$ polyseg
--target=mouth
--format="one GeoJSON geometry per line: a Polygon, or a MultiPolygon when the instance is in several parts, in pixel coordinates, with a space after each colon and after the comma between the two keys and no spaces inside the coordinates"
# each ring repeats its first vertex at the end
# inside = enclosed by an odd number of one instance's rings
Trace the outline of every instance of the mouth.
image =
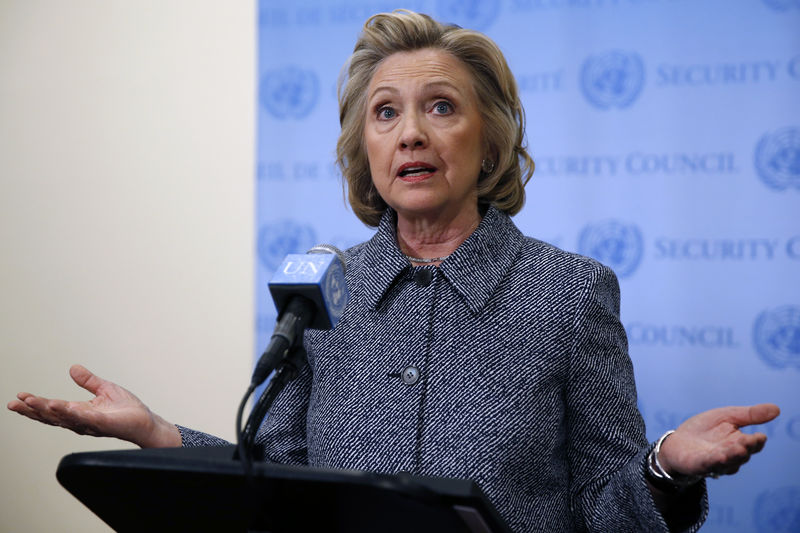
{"type": "Polygon", "coordinates": [[[421,162],[412,162],[401,165],[397,174],[398,178],[407,182],[415,182],[427,179],[433,175],[437,170],[434,166],[421,162]]]}

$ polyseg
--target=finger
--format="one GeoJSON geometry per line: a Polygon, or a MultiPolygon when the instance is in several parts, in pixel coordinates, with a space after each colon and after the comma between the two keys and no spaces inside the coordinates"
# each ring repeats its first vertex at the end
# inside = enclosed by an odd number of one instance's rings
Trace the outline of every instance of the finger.
{"type": "Polygon", "coordinates": [[[94,421],[96,415],[92,411],[85,408],[86,403],[76,402],[51,401],[48,406],[53,415],[63,422],[71,425],[85,425],[94,421]]]}
{"type": "Polygon", "coordinates": [[[737,454],[729,459],[726,463],[719,465],[713,469],[713,472],[724,475],[730,475],[738,472],[742,465],[748,462],[750,458],[750,454],[743,452],[744,453],[737,454]]]}
{"type": "Polygon", "coordinates": [[[7,404],[7,408],[19,414],[35,420],[42,421],[35,411],[33,410],[22,401],[20,400],[13,400],[7,404]]]}
{"type": "Polygon", "coordinates": [[[740,468],[741,464],[735,464],[737,465],[732,465],[718,468],[714,470],[714,474],[719,475],[732,475],[738,472],[740,468]]]}
{"type": "Polygon", "coordinates": [[[762,404],[758,404],[750,407],[750,417],[752,421],[751,424],[762,424],[770,421],[776,418],[780,413],[780,409],[777,405],[770,403],[764,403],[762,404]]]}
{"type": "Polygon", "coordinates": [[[16,399],[11,401],[7,404],[7,408],[13,411],[17,411],[25,405],[24,400],[28,397],[33,395],[25,392],[21,392],[16,394],[16,399]]]}
{"type": "Polygon", "coordinates": [[[40,422],[50,425],[58,425],[55,421],[42,410],[43,403],[40,401],[41,399],[29,394],[21,394],[18,396],[24,396],[25,401],[16,400],[9,403],[8,407],[19,414],[40,422]]]}
{"type": "Polygon", "coordinates": [[[91,412],[81,408],[81,402],[69,402],[61,400],[45,400],[42,410],[42,415],[55,425],[69,429],[79,434],[93,434],[91,426],[93,421],[93,417],[91,412]]]}
{"type": "Polygon", "coordinates": [[[52,425],[62,425],[60,416],[53,409],[60,404],[67,403],[62,400],[50,399],[31,395],[26,398],[24,402],[28,409],[34,413],[39,417],[39,420],[52,425]]]}
{"type": "Polygon", "coordinates": [[[80,402],[58,402],[51,405],[51,410],[56,418],[59,420],[59,425],[82,435],[93,435],[97,437],[98,433],[95,428],[96,422],[96,416],[93,412],[82,409],[80,402]]]}
{"type": "Polygon", "coordinates": [[[19,412],[19,410],[24,408],[25,405],[23,401],[17,399],[11,401],[7,404],[7,408],[10,410],[19,412]]]}
{"type": "Polygon", "coordinates": [[[767,436],[763,433],[758,432],[750,434],[739,431],[733,434],[729,440],[734,443],[743,445],[749,448],[757,446],[760,450],[767,441],[767,436]]]}
{"type": "Polygon", "coordinates": [[[102,436],[116,436],[113,432],[114,417],[100,411],[95,408],[88,402],[72,402],[60,402],[53,405],[52,410],[55,416],[59,418],[61,426],[69,429],[81,435],[102,436]]]}
{"type": "Polygon", "coordinates": [[[100,386],[106,381],[97,376],[81,365],[77,364],[70,367],[69,371],[70,375],[75,382],[77,384],[81,387],[96,395],[100,386]]]}
{"type": "Polygon", "coordinates": [[[24,404],[18,408],[12,409],[17,413],[28,418],[48,425],[58,425],[53,422],[43,417],[36,411],[32,409],[24,404]]]}
{"type": "Polygon", "coordinates": [[[760,434],[755,434],[750,437],[756,437],[748,440],[745,444],[750,454],[751,455],[760,452],[763,448],[765,444],[767,439],[766,435],[760,434]]]}
{"type": "Polygon", "coordinates": [[[738,471],[741,466],[747,462],[754,453],[758,453],[763,447],[766,440],[766,436],[762,434],[749,435],[741,434],[740,438],[728,442],[720,448],[706,467],[706,471],[711,473],[729,475],[738,471]]]}
{"type": "Polygon", "coordinates": [[[23,401],[27,406],[36,410],[43,410],[47,409],[47,403],[49,399],[31,394],[25,397],[23,401]]]}
{"type": "Polygon", "coordinates": [[[79,402],[67,402],[62,400],[48,399],[21,392],[18,396],[23,397],[25,401],[15,400],[9,403],[8,407],[20,414],[29,418],[48,425],[63,427],[82,435],[99,435],[93,425],[95,417],[92,412],[80,409],[81,405],[79,402]]]}
{"type": "Polygon", "coordinates": [[[750,406],[732,406],[719,408],[718,413],[724,419],[737,427],[766,423],[779,415],[780,411],[777,405],[767,403],[750,406]]]}

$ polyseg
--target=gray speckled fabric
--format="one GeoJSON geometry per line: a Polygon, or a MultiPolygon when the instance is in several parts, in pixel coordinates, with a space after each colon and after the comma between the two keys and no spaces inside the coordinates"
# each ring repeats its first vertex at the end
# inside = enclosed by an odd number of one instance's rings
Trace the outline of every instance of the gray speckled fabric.
{"type": "MultiPolygon", "coordinates": [[[[310,365],[279,397],[258,436],[272,462],[473,479],[478,483],[514,531],[668,532],[664,518],[657,511],[644,478],[644,461],[649,448],[636,404],[636,393],[625,333],[619,319],[619,287],[613,272],[594,260],[566,252],[522,234],[506,215],[490,207],[477,230],[439,267],[412,267],[396,246],[393,212],[386,213],[374,238],[347,251],[347,280],[352,297],[336,330],[310,331],[304,336],[310,365]],[[408,366],[418,370],[418,380],[411,385],[401,378],[408,366]]],[[[674,530],[696,531],[708,513],[705,486],[700,484],[677,499],[670,521],[674,530]]],[[[181,427],[184,445],[221,444],[225,441],[181,427]]]]}

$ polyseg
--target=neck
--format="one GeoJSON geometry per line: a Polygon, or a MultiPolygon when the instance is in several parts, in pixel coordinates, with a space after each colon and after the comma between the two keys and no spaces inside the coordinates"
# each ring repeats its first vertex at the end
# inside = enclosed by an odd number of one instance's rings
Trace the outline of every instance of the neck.
{"type": "Polygon", "coordinates": [[[443,258],[448,256],[456,250],[460,244],[466,240],[479,225],[481,218],[476,204],[475,209],[459,213],[451,219],[447,220],[438,219],[434,220],[420,217],[397,215],[397,239],[399,247],[405,255],[420,258],[443,258]]]}

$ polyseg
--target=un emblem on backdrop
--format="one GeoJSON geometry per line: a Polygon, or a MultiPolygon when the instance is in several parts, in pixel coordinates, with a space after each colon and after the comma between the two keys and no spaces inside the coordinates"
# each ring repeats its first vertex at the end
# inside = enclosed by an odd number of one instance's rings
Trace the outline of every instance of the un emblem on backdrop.
{"type": "Polygon", "coordinates": [[[785,11],[791,8],[800,8],[800,0],[763,0],[766,5],[776,10],[781,11],[785,11]]]}
{"type": "Polygon", "coordinates": [[[303,70],[293,66],[271,70],[265,73],[261,79],[259,91],[260,102],[268,112],[278,119],[285,119],[289,118],[300,119],[308,115],[315,106],[319,91],[319,82],[315,73],[310,70],[303,70]]]}
{"type": "Polygon", "coordinates": [[[457,23],[463,27],[478,30],[483,30],[492,24],[496,18],[500,10],[500,4],[499,0],[438,0],[437,5],[437,9],[440,19],[457,23]]]}
{"type": "Polygon", "coordinates": [[[759,533],[794,533],[800,531],[800,486],[789,486],[764,491],[757,498],[754,507],[754,521],[759,533]]]}
{"type": "Polygon", "coordinates": [[[581,232],[579,237],[578,250],[580,254],[590,256],[611,267],[620,278],[626,277],[634,272],[643,258],[644,242],[640,231],[636,225],[613,220],[608,220],[599,223],[587,225],[581,232]]]}
{"type": "Polygon", "coordinates": [[[786,127],[775,132],[763,135],[757,144],[755,152],[755,164],[757,172],[764,183],[773,189],[782,190],[792,187],[800,189],[800,128],[786,127]]]}
{"type": "Polygon", "coordinates": [[[638,54],[619,51],[611,51],[601,55],[588,57],[584,62],[581,70],[580,79],[582,89],[585,97],[591,104],[600,109],[625,108],[632,104],[640,94],[643,87],[645,74],[643,61],[638,54]]]}
{"type": "Polygon", "coordinates": [[[258,252],[260,260],[267,271],[271,273],[279,266],[286,255],[292,253],[304,253],[316,244],[316,236],[312,227],[288,219],[272,223],[266,224],[260,229],[258,237],[258,252]]]}
{"type": "Polygon", "coordinates": [[[755,321],[753,333],[755,348],[762,360],[771,366],[780,369],[792,366],[800,369],[800,307],[791,305],[761,312],[755,321]]]}

